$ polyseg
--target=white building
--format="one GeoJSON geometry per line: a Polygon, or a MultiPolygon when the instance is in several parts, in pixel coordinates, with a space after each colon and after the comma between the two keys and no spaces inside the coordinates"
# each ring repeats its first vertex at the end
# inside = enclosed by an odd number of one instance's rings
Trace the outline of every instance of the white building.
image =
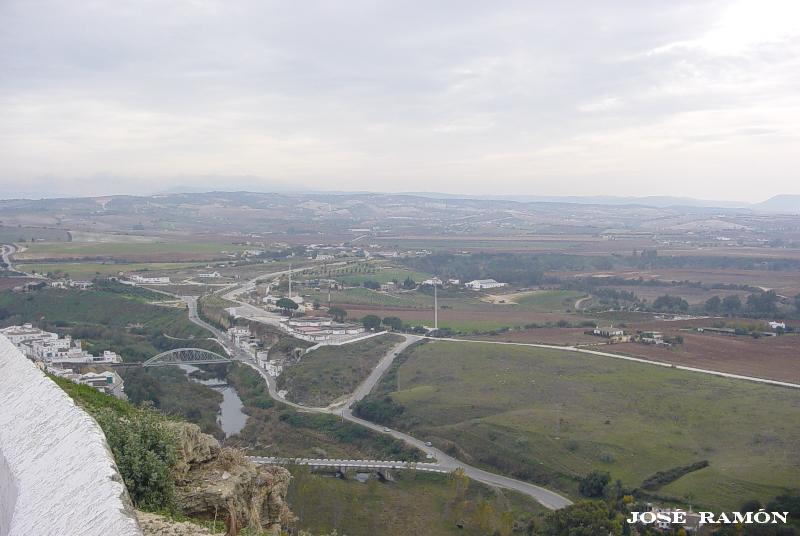
{"type": "Polygon", "coordinates": [[[786,327],[786,326],[785,322],[769,321],[768,324],[769,325],[771,329],[776,330],[780,329],[785,331],[786,327]]]}
{"type": "Polygon", "coordinates": [[[201,273],[196,276],[199,278],[221,278],[221,274],[217,271],[213,271],[215,272],[205,273],[201,273]]]}
{"type": "Polygon", "coordinates": [[[424,285],[437,286],[441,286],[443,282],[440,278],[436,277],[428,279],[422,281],[423,286],[424,285]]]}
{"type": "Polygon", "coordinates": [[[502,287],[507,286],[507,283],[500,283],[493,279],[483,279],[481,280],[474,280],[466,283],[465,286],[473,290],[481,290],[502,287]]]}
{"type": "Polygon", "coordinates": [[[18,346],[21,342],[47,339],[58,339],[58,334],[50,332],[47,332],[38,328],[34,327],[29,322],[20,326],[11,326],[0,329],[0,332],[8,338],[13,345],[18,346]]]}
{"type": "Polygon", "coordinates": [[[316,256],[316,260],[321,261],[330,261],[335,259],[335,255],[325,254],[319,254],[316,256]]]}
{"type": "Polygon", "coordinates": [[[47,371],[54,375],[68,379],[75,382],[93,387],[99,391],[123,400],[128,400],[124,392],[124,382],[120,375],[113,371],[93,372],[82,374],[75,373],[72,369],[68,369],[49,367],[47,371]]]}
{"type": "Polygon", "coordinates": [[[170,284],[170,277],[145,277],[138,275],[133,275],[129,277],[134,282],[142,284],[170,284]]]}
{"type": "Polygon", "coordinates": [[[460,283],[460,279],[456,279],[453,278],[449,279],[448,278],[448,283],[452,285],[459,285],[460,283]]]}

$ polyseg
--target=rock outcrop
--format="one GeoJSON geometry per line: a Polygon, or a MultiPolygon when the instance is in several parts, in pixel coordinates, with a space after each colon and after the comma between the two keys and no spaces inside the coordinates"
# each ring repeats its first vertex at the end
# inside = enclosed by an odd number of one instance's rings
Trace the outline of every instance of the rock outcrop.
{"type": "Polygon", "coordinates": [[[190,522],[181,522],[175,521],[163,516],[147,512],[137,511],[136,514],[144,536],[211,536],[215,533],[209,530],[190,522]]]}
{"type": "Polygon", "coordinates": [[[221,447],[218,441],[210,435],[202,433],[197,425],[185,423],[170,423],[178,441],[179,461],[176,467],[176,494],[179,509],[187,516],[224,521],[230,535],[235,535],[244,527],[261,528],[268,534],[280,535],[281,527],[291,522],[294,517],[285,501],[291,476],[285,468],[256,465],[249,461],[237,450],[221,447]]]}

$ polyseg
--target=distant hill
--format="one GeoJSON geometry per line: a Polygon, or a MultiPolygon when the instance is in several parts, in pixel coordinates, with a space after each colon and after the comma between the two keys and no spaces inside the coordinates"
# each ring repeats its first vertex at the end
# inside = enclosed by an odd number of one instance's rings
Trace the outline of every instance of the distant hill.
{"type": "Polygon", "coordinates": [[[631,205],[646,206],[658,208],[675,207],[706,207],[729,208],[750,208],[748,203],[728,201],[696,199],[686,197],[664,196],[647,196],[643,197],[623,196],[571,196],[501,195],[469,195],[426,192],[409,192],[405,194],[438,199],[465,199],[499,201],[497,200],[540,203],[540,202],[598,205],[631,205]]]}
{"type": "Polygon", "coordinates": [[[786,194],[777,195],[763,202],[752,205],[752,209],[760,211],[777,212],[795,214],[800,214],[800,195],[786,194]]]}

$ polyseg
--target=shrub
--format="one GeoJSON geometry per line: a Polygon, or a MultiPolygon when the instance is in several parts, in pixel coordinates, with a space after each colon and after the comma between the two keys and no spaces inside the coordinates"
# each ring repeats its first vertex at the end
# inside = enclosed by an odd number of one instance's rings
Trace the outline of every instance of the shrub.
{"type": "Polygon", "coordinates": [[[580,480],[579,490],[582,495],[593,498],[596,497],[602,497],[606,487],[610,481],[610,474],[607,472],[603,472],[594,470],[580,480]]]}

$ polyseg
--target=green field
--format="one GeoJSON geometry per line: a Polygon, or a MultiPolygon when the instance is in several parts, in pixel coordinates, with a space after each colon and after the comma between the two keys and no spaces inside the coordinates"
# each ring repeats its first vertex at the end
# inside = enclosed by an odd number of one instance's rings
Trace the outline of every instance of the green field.
{"type": "Polygon", "coordinates": [[[546,290],[542,291],[535,291],[529,294],[522,296],[515,300],[519,307],[527,310],[541,312],[562,312],[574,309],[575,301],[587,295],[586,293],[566,290],[546,290]]]}
{"type": "Polygon", "coordinates": [[[606,358],[546,349],[468,343],[434,342],[415,347],[398,359],[374,393],[358,407],[362,415],[412,431],[467,460],[520,478],[538,482],[575,495],[577,479],[594,469],[608,471],[630,488],[638,487],[650,474],[708,459],[710,466],[676,480],[654,493],[698,506],[733,509],[750,498],[765,502],[786,490],[799,487],[800,467],[794,455],[800,445],[800,429],[797,425],[800,392],[792,390],[606,358]]]}
{"type": "MultiPolygon", "coordinates": [[[[432,307],[433,303],[432,297],[416,292],[386,293],[359,287],[331,292],[331,300],[333,304],[344,304],[367,305],[395,307],[432,307]]],[[[309,300],[327,304],[328,298],[328,292],[324,290],[320,291],[311,290],[302,292],[309,300]]]]}
{"type": "Polygon", "coordinates": [[[342,266],[326,266],[310,269],[302,274],[307,278],[328,278],[335,279],[345,285],[361,286],[365,281],[375,281],[381,283],[387,283],[391,281],[396,281],[402,283],[408,276],[417,283],[432,276],[425,273],[400,267],[393,266],[382,262],[360,262],[342,266]]]}
{"type": "Polygon", "coordinates": [[[386,334],[350,344],[339,346],[324,346],[303,356],[297,364],[287,367],[278,378],[278,388],[288,390],[287,399],[294,402],[302,402],[310,406],[325,406],[341,396],[351,393],[369,374],[383,355],[398,343],[402,342],[403,338],[394,334],[386,334]]]}
{"type": "Polygon", "coordinates": [[[134,272],[182,270],[201,267],[205,267],[207,263],[120,263],[65,262],[61,263],[20,263],[16,267],[29,273],[34,272],[39,274],[58,273],[63,273],[74,279],[91,279],[97,276],[105,276],[116,275],[120,272],[134,272]]]}
{"type": "Polygon", "coordinates": [[[373,478],[364,483],[354,480],[352,473],[346,481],[328,475],[310,472],[305,468],[295,467],[291,469],[294,478],[289,490],[288,501],[293,512],[298,516],[297,527],[315,534],[327,534],[333,530],[348,536],[406,536],[410,534],[482,536],[486,534],[510,535],[513,522],[517,520],[522,527],[529,520],[542,515],[543,509],[536,501],[514,493],[491,489],[478,483],[449,476],[420,473],[410,471],[394,472],[394,482],[380,482],[373,478]],[[463,528],[456,527],[456,521],[462,522],[463,528]]]}

